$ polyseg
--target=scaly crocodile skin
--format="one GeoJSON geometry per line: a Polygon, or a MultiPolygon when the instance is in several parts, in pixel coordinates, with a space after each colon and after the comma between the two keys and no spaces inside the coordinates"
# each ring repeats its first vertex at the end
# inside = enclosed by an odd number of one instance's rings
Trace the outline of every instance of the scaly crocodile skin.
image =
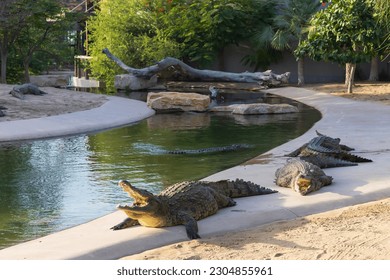
{"type": "Polygon", "coordinates": [[[128,217],[121,223],[111,228],[115,230],[126,228],[138,224],[149,227],[165,227],[179,225],[185,225],[187,236],[191,239],[201,238],[198,234],[197,220],[199,220],[214,214],[220,209],[226,207],[233,206],[237,203],[231,198],[275,193],[276,191],[266,188],[260,186],[251,182],[238,179],[234,181],[228,180],[223,180],[215,182],[201,181],[194,181],[177,183],[169,187],[157,195],[155,195],[145,190],[136,188],[126,181],[121,181],[117,184],[134,199],[133,205],[118,206],[118,209],[123,210],[128,217]]]}

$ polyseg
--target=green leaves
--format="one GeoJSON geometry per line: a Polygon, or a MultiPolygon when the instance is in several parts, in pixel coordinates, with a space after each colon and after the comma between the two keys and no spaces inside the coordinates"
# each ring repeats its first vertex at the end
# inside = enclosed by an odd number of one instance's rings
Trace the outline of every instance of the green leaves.
{"type": "Polygon", "coordinates": [[[375,44],[378,40],[376,29],[376,23],[372,1],[358,0],[334,0],[329,6],[314,16],[310,22],[312,27],[309,32],[307,40],[301,42],[295,53],[297,57],[307,55],[315,60],[333,61],[341,64],[368,61],[375,51],[375,44]]]}
{"type": "Polygon", "coordinates": [[[108,90],[113,91],[114,76],[124,71],[107,59],[101,51],[107,47],[117,56],[121,58],[126,64],[136,68],[141,68],[154,63],[167,56],[180,56],[181,43],[172,39],[166,30],[168,21],[165,21],[165,17],[166,11],[169,7],[169,1],[121,0],[112,0],[108,1],[101,1],[95,16],[90,18],[88,22],[88,26],[90,31],[90,43],[89,48],[90,54],[93,58],[90,62],[90,67],[95,78],[105,81],[108,90]]]}

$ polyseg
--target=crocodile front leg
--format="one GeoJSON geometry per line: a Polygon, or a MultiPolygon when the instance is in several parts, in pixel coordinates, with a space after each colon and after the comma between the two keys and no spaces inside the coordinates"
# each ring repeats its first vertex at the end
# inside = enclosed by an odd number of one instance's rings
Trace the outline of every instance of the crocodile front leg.
{"type": "Polygon", "coordinates": [[[185,227],[187,235],[189,239],[196,239],[201,238],[198,234],[198,227],[197,222],[192,216],[185,212],[181,212],[177,214],[177,215],[181,221],[181,222],[185,227]]]}
{"type": "Polygon", "coordinates": [[[124,221],[110,228],[110,229],[115,230],[119,230],[123,229],[137,225],[139,225],[139,222],[136,220],[130,218],[126,218],[124,221]]]}

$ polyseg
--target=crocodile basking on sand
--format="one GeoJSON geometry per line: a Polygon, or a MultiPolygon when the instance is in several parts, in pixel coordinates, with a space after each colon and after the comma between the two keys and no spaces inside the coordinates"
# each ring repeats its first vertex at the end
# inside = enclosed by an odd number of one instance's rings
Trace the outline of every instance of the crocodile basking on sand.
{"type": "Polygon", "coordinates": [[[42,95],[47,94],[47,93],[41,90],[36,86],[35,85],[30,83],[25,83],[27,84],[18,85],[14,86],[12,90],[8,93],[15,97],[20,99],[24,99],[26,94],[37,95],[42,95]]]}
{"type": "Polygon", "coordinates": [[[226,207],[234,206],[236,203],[232,198],[275,193],[276,191],[263,187],[248,181],[237,179],[235,181],[229,180],[223,180],[215,182],[203,181],[194,181],[178,183],[168,187],[159,194],[155,195],[146,190],[137,188],[133,186],[127,181],[122,180],[117,184],[134,199],[133,205],[118,206],[117,208],[125,212],[128,218],[110,229],[117,230],[122,229],[136,225],[141,225],[149,227],[166,227],[178,225],[184,225],[186,229],[187,235],[190,239],[200,238],[198,231],[197,221],[212,215],[216,213],[219,209],[226,207]]]}
{"type": "Polygon", "coordinates": [[[294,157],[298,157],[303,160],[310,162],[322,168],[338,167],[347,166],[354,166],[361,162],[372,162],[372,160],[368,159],[350,153],[348,152],[354,149],[344,145],[340,144],[340,138],[334,138],[321,134],[317,132],[318,136],[314,138],[286,156],[294,157]]]}
{"type": "Polygon", "coordinates": [[[284,166],[276,170],[275,175],[275,183],[279,186],[292,189],[297,192],[303,195],[316,191],[323,187],[331,184],[333,179],[331,176],[327,176],[322,169],[315,165],[300,159],[289,159],[284,166]]]}

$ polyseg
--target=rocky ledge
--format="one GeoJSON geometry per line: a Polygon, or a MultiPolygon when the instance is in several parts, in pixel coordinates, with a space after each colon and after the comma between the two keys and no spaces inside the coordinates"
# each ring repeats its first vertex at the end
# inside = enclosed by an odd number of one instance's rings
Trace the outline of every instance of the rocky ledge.
{"type": "Polygon", "coordinates": [[[187,111],[204,112],[208,110],[210,102],[209,96],[196,93],[169,92],[153,92],[148,94],[147,101],[147,105],[151,108],[158,112],[174,112],[187,111]]]}
{"type": "Polygon", "coordinates": [[[228,112],[233,114],[242,115],[269,114],[276,114],[295,113],[299,112],[298,108],[292,105],[286,104],[270,104],[264,103],[242,104],[235,104],[227,106],[214,106],[210,105],[210,96],[196,93],[172,92],[153,92],[148,94],[147,101],[147,105],[158,113],[194,111],[195,112],[228,112]]]}

